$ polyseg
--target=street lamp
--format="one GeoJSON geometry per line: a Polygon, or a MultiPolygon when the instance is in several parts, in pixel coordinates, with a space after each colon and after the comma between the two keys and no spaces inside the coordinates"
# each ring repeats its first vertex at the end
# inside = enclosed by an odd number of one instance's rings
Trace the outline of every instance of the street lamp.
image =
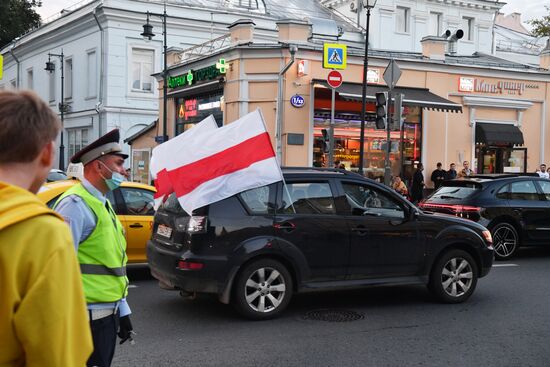
{"type": "Polygon", "coordinates": [[[359,173],[362,174],[364,173],[364,151],[365,131],[366,95],[367,84],[368,64],[368,49],[369,37],[370,15],[371,9],[375,7],[377,0],[363,0],[363,7],[367,8],[366,19],[366,31],[365,48],[363,70],[362,97],[361,121],[360,138],[360,146],[359,169],[359,173]]]}
{"type": "Polygon", "coordinates": [[[61,123],[62,127],[60,135],[59,160],[59,170],[65,170],[64,157],[64,120],[64,113],[66,109],[66,105],[64,103],[64,57],[63,50],[61,50],[61,54],[48,53],[48,60],[46,64],[45,70],[52,74],[55,70],[55,64],[51,61],[51,57],[56,57],[60,58],[60,62],[61,64],[60,68],[61,72],[61,100],[58,106],[61,116],[61,123]]]}
{"type": "MultiPolygon", "coordinates": [[[[166,21],[167,17],[166,8],[166,1],[164,4],[164,10],[163,14],[147,12],[147,19],[146,24],[143,25],[143,33],[140,35],[145,39],[150,41],[155,35],[153,32],[153,26],[149,22],[150,17],[151,15],[160,17],[162,19],[163,33],[164,38],[163,41],[164,67],[163,65],[163,133],[162,142],[168,140],[167,127],[167,78],[168,74],[167,67],[167,38],[166,21]]],[[[176,124],[174,124],[174,136],[176,135],[177,129],[176,124]]]]}

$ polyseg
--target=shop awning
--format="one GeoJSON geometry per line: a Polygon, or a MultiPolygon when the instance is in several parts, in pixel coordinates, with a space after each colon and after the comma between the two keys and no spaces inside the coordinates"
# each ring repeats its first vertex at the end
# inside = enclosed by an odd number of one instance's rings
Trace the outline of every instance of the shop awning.
{"type": "MultiPolygon", "coordinates": [[[[395,87],[392,93],[400,93],[404,95],[403,103],[407,105],[416,106],[432,110],[448,112],[462,112],[462,105],[453,102],[437,95],[424,88],[399,87],[395,87]]],[[[357,83],[344,83],[336,91],[342,99],[362,101],[362,85],[357,83]]],[[[375,93],[390,91],[386,86],[369,84],[367,88],[367,100],[371,101],[375,101],[375,93]]],[[[322,85],[327,88],[330,88],[327,82],[323,80],[315,80],[316,83],[322,85]]]]}
{"type": "Polygon", "coordinates": [[[521,131],[517,126],[510,124],[486,123],[476,123],[476,133],[475,137],[476,143],[482,143],[488,145],[523,145],[524,143],[523,135],[521,131]]]}

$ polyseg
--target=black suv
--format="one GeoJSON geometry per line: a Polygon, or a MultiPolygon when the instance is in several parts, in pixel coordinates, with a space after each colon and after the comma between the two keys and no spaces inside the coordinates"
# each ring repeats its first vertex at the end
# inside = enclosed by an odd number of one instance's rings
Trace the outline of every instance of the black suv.
{"type": "Polygon", "coordinates": [[[550,244],[550,180],[532,176],[504,175],[480,175],[475,177],[448,181],[423,202],[419,206],[425,210],[450,214],[473,220],[490,229],[494,243],[495,257],[500,260],[508,259],[514,255],[519,246],[528,245],[550,244]]]}
{"type": "Polygon", "coordinates": [[[281,182],[247,191],[197,210],[190,217],[183,211],[174,196],[170,197],[156,213],[152,237],[147,246],[147,253],[150,269],[162,288],[179,290],[186,295],[197,293],[215,293],[223,303],[232,303],[242,315],[254,319],[267,319],[279,315],[288,304],[293,293],[314,290],[375,285],[427,284],[435,296],[444,302],[455,303],[465,301],[474,291],[478,279],[489,273],[493,260],[492,239],[488,229],[471,221],[446,215],[424,213],[388,187],[353,173],[338,170],[307,168],[283,168],[286,185],[281,182]]]}

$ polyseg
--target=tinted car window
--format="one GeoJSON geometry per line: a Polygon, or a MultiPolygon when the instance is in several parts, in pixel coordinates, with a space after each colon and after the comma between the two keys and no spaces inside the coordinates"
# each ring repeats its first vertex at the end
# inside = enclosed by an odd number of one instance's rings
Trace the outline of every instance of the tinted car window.
{"type": "Polygon", "coordinates": [[[546,200],[550,200],[550,182],[548,181],[537,181],[539,184],[545,196],[546,200]]]}
{"type": "Polygon", "coordinates": [[[129,215],[140,215],[147,216],[154,215],[154,200],[153,193],[147,190],[134,188],[121,188],[121,192],[125,202],[129,215]]]}
{"type": "Polygon", "coordinates": [[[510,196],[510,187],[509,185],[505,185],[497,191],[496,196],[499,199],[508,199],[510,196]]]}
{"type": "Polygon", "coordinates": [[[182,208],[179,203],[178,199],[175,193],[173,193],[168,196],[168,198],[162,203],[161,208],[164,210],[178,214],[188,215],[182,208]]]}
{"type": "Polygon", "coordinates": [[[375,188],[364,185],[352,183],[343,183],[343,186],[346,197],[351,208],[351,214],[355,214],[358,212],[353,208],[360,208],[371,214],[375,214],[386,217],[404,219],[404,210],[390,195],[375,188]]]}
{"type": "Polygon", "coordinates": [[[257,214],[269,214],[269,186],[261,186],[263,187],[256,188],[243,192],[239,195],[249,212],[257,214]]]}
{"type": "Polygon", "coordinates": [[[512,200],[539,200],[539,196],[533,181],[520,181],[511,183],[510,198],[512,200]]]}
{"type": "Polygon", "coordinates": [[[430,198],[437,199],[458,199],[456,200],[464,199],[471,195],[477,191],[480,190],[480,186],[474,186],[470,187],[464,186],[441,186],[430,198]]]}
{"type": "Polygon", "coordinates": [[[283,190],[283,212],[287,214],[336,214],[335,205],[332,191],[328,182],[311,182],[309,183],[287,183],[283,190]]]}
{"type": "Polygon", "coordinates": [[[67,179],[67,175],[63,172],[58,170],[51,170],[48,175],[47,178],[47,182],[59,181],[60,180],[65,180],[67,179]]]}

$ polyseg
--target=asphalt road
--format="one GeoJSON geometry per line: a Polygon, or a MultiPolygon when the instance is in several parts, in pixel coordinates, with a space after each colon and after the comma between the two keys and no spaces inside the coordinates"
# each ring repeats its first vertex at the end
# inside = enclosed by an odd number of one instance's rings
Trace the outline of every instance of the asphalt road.
{"type": "Polygon", "coordinates": [[[542,366],[550,366],[550,248],[531,248],[520,251],[519,257],[507,262],[498,262],[487,277],[481,279],[473,296],[465,304],[449,305],[435,303],[425,288],[420,286],[364,289],[360,290],[296,295],[285,313],[280,319],[258,322],[243,320],[230,306],[219,303],[214,296],[202,296],[193,301],[181,299],[176,292],[161,290],[149,275],[147,268],[134,268],[129,271],[132,285],[128,299],[133,311],[132,320],[137,333],[135,345],[124,345],[117,348],[113,366],[404,366],[542,366]],[[316,321],[305,319],[308,312],[321,309],[352,311],[362,318],[355,321],[338,322],[316,321]]]}

